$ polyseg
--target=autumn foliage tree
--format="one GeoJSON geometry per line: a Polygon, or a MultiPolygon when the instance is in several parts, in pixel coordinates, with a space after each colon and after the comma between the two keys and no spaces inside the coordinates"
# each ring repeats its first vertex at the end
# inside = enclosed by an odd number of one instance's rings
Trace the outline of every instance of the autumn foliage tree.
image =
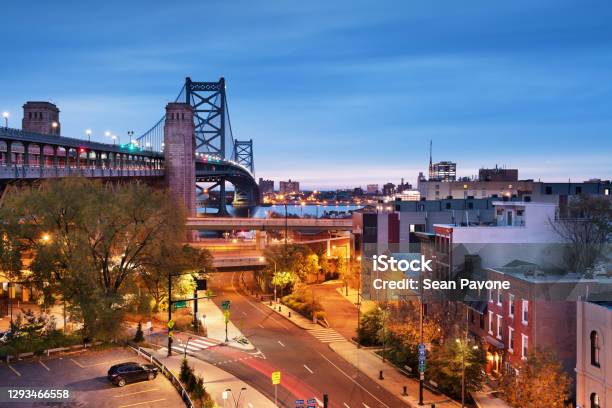
{"type": "Polygon", "coordinates": [[[184,240],[184,212],[166,192],[138,183],[112,184],[75,177],[44,181],[40,185],[16,189],[7,193],[0,211],[0,231],[3,242],[0,257],[7,272],[22,281],[28,282],[42,292],[45,304],[50,305],[58,298],[65,300],[72,317],[83,324],[83,333],[85,337],[115,338],[121,328],[121,317],[125,309],[129,283],[154,264],[179,258],[184,240]],[[25,275],[15,260],[15,253],[22,259],[31,259],[25,275]],[[162,245],[166,252],[158,250],[162,245]]]}
{"type": "Polygon", "coordinates": [[[552,351],[537,349],[529,354],[527,360],[517,368],[518,372],[505,375],[502,380],[501,385],[506,400],[512,407],[521,408],[537,408],[541,407],[554,408],[565,408],[569,406],[567,402],[570,396],[571,381],[568,375],[563,372],[561,365],[552,351]]]}

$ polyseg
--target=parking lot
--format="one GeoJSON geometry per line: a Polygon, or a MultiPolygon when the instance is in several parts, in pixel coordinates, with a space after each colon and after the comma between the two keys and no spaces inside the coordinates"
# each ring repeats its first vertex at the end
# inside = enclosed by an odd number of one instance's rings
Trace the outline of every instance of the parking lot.
{"type": "Polygon", "coordinates": [[[149,407],[155,408],[168,407],[184,407],[184,404],[169,380],[160,373],[154,380],[131,383],[121,388],[111,384],[106,377],[108,369],[115,364],[131,361],[146,363],[149,362],[127,349],[115,348],[96,351],[81,351],[45,358],[22,361],[13,361],[8,365],[4,363],[0,364],[0,387],[37,388],[60,390],[65,389],[70,390],[70,398],[59,403],[55,402],[44,403],[32,401],[6,403],[0,402],[1,406],[14,407],[47,406],[76,407],[106,407],[110,408],[149,407]]]}

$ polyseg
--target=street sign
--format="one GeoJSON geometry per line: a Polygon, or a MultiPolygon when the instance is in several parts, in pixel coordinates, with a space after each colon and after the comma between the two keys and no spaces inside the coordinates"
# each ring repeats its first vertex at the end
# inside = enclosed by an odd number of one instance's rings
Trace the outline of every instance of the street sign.
{"type": "Polygon", "coordinates": [[[224,313],[224,317],[225,323],[228,323],[229,321],[230,314],[229,310],[225,310],[224,313]]]}
{"type": "Polygon", "coordinates": [[[173,303],[175,310],[178,309],[186,308],[187,306],[187,302],[185,301],[177,301],[173,303]]]}
{"type": "Polygon", "coordinates": [[[230,308],[230,300],[226,300],[222,301],[222,302],[221,306],[223,310],[229,310],[230,308]]]}
{"type": "Polygon", "coordinates": [[[423,351],[424,353],[426,349],[426,345],[422,343],[420,343],[419,342],[418,347],[419,352],[423,351]]]}
{"type": "Polygon", "coordinates": [[[418,369],[420,373],[424,373],[425,372],[425,368],[426,368],[425,362],[420,362],[419,365],[418,369]]]}
{"type": "Polygon", "coordinates": [[[168,328],[171,329],[174,327],[175,322],[173,320],[169,320],[167,324],[168,328]]]}
{"type": "Polygon", "coordinates": [[[281,383],[281,373],[280,371],[276,371],[271,374],[272,383],[273,385],[277,385],[281,383]]]}

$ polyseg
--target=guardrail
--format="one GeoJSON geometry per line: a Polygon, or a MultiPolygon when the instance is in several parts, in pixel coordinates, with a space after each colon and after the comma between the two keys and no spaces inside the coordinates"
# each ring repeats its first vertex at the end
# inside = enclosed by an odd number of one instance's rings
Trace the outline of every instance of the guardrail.
{"type": "Polygon", "coordinates": [[[213,260],[213,267],[221,267],[228,266],[226,267],[237,266],[254,266],[252,265],[261,266],[266,265],[265,259],[262,260],[261,257],[237,257],[233,258],[229,257],[230,258],[217,258],[213,260]]]}
{"type": "Polygon", "coordinates": [[[127,345],[140,356],[143,357],[148,358],[151,364],[153,364],[160,369],[163,375],[168,378],[175,388],[179,393],[185,404],[188,408],[196,408],[188,393],[184,387],[175,375],[157,358],[140,347],[129,344],[127,345]]]}

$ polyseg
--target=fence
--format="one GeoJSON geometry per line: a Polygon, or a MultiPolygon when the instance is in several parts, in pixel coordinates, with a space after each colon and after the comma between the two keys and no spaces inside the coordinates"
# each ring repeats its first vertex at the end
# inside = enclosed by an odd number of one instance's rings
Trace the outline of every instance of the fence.
{"type": "Polygon", "coordinates": [[[148,358],[151,364],[153,364],[160,369],[163,375],[168,378],[178,392],[188,408],[196,408],[188,393],[183,386],[176,376],[157,358],[140,347],[129,344],[128,345],[131,349],[138,353],[139,356],[143,357],[148,358]]]}

